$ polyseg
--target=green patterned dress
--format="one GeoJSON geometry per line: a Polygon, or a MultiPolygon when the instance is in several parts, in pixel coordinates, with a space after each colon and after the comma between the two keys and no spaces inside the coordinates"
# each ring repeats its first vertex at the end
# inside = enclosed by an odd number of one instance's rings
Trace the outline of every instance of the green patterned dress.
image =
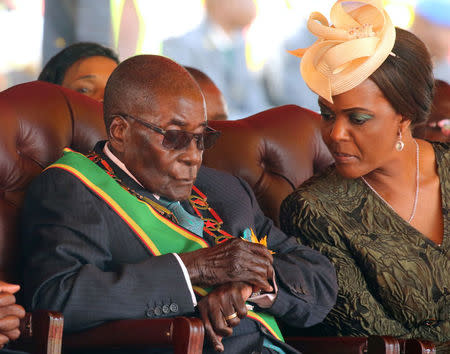
{"type": "Polygon", "coordinates": [[[399,216],[367,187],[361,179],[344,179],[331,167],[325,174],[311,178],[285,199],[281,207],[280,219],[282,228],[286,233],[296,235],[300,243],[313,247],[329,257],[336,267],[339,289],[337,304],[322,324],[316,327],[315,334],[330,336],[340,335],[347,336],[388,335],[407,338],[419,338],[441,343],[439,352],[450,353],[450,338],[450,166],[449,144],[433,143],[441,186],[442,200],[442,211],[444,219],[444,234],[442,246],[435,244],[399,216]]]}

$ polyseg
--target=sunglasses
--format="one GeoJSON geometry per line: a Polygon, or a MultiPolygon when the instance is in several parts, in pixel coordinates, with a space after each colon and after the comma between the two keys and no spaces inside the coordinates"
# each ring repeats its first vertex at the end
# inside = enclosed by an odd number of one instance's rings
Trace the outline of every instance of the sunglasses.
{"type": "Polygon", "coordinates": [[[162,143],[163,147],[170,150],[180,150],[188,147],[192,140],[195,139],[199,150],[203,150],[211,148],[216,142],[221,133],[213,128],[206,126],[204,133],[193,133],[183,130],[166,130],[153,124],[133,116],[125,114],[115,114],[110,117],[117,116],[123,118],[129,118],[164,136],[162,143]]]}

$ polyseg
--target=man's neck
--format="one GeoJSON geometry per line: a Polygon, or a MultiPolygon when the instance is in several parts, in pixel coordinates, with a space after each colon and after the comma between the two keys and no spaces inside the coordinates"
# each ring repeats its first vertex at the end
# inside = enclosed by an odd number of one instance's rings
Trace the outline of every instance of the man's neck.
{"type": "Polygon", "coordinates": [[[143,187],[143,186],[132,173],[128,170],[126,166],[120,159],[117,155],[114,150],[109,143],[109,141],[108,140],[104,146],[103,151],[108,158],[122,170],[137,183],[141,186],[143,187]]]}

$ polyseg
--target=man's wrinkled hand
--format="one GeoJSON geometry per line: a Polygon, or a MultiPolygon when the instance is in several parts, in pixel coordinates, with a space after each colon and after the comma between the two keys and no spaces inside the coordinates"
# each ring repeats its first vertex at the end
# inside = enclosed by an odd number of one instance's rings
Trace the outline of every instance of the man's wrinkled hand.
{"type": "Polygon", "coordinates": [[[218,287],[199,301],[198,306],[200,317],[204,324],[207,337],[216,351],[220,352],[224,351],[222,340],[223,337],[230,336],[233,332],[232,328],[236,326],[240,323],[240,319],[244,318],[247,314],[247,309],[245,303],[252,292],[252,285],[242,282],[226,283],[218,287]],[[228,316],[232,318],[227,319],[228,316]]]}
{"type": "Polygon", "coordinates": [[[16,302],[15,296],[12,294],[16,292],[21,288],[17,285],[10,284],[0,281],[0,348],[2,347],[11,340],[17,339],[20,335],[19,326],[20,319],[25,316],[24,308],[14,303],[16,302]]]}
{"type": "Polygon", "coordinates": [[[259,289],[269,292],[273,291],[272,287],[269,282],[273,277],[274,272],[272,264],[273,258],[267,248],[261,245],[247,242],[240,239],[236,238],[210,248],[203,248],[196,251],[179,254],[188,271],[192,284],[206,286],[215,286],[227,283],[240,281],[249,283],[259,289]]]}

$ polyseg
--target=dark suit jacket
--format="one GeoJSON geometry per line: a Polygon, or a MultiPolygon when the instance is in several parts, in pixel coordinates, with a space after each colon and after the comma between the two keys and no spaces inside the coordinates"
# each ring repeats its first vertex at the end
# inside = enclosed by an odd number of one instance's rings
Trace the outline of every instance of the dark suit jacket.
{"type": "MultiPolygon", "coordinates": [[[[58,169],[48,169],[32,183],[26,197],[23,213],[24,289],[26,302],[29,309],[45,308],[63,312],[65,319],[65,329],[70,331],[83,329],[106,321],[126,318],[165,317],[194,314],[195,310],[180,266],[172,253],[155,257],[144,247],[140,240],[114,211],[68,172],[58,169]]],[[[261,212],[251,188],[242,180],[225,173],[202,167],[195,183],[201,191],[207,195],[209,204],[224,220],[224,229],[232,235],[240,236],[245,228],[252,227],[259,236],[268,235],[268,247],[275,251],[274,263],[279,291],[273,306],[265,311],[296,326],[310,326],[319,322],[323,319],[335,303],[337,288],[334,269],[328,260],[316,251],[298,244],[294,238],[286,236],[261,212]]],[[[223,340],[228,353],[249,353],[261,347],[263,329],[251,319],[244,319],[234,330],[233,336],[223,340]]],[[[112,166],[118,176],[131,188],[143,195],[153,198],[151,194],[136,183],[102,154],[101,144],[95,148],[112,166]]]]}

